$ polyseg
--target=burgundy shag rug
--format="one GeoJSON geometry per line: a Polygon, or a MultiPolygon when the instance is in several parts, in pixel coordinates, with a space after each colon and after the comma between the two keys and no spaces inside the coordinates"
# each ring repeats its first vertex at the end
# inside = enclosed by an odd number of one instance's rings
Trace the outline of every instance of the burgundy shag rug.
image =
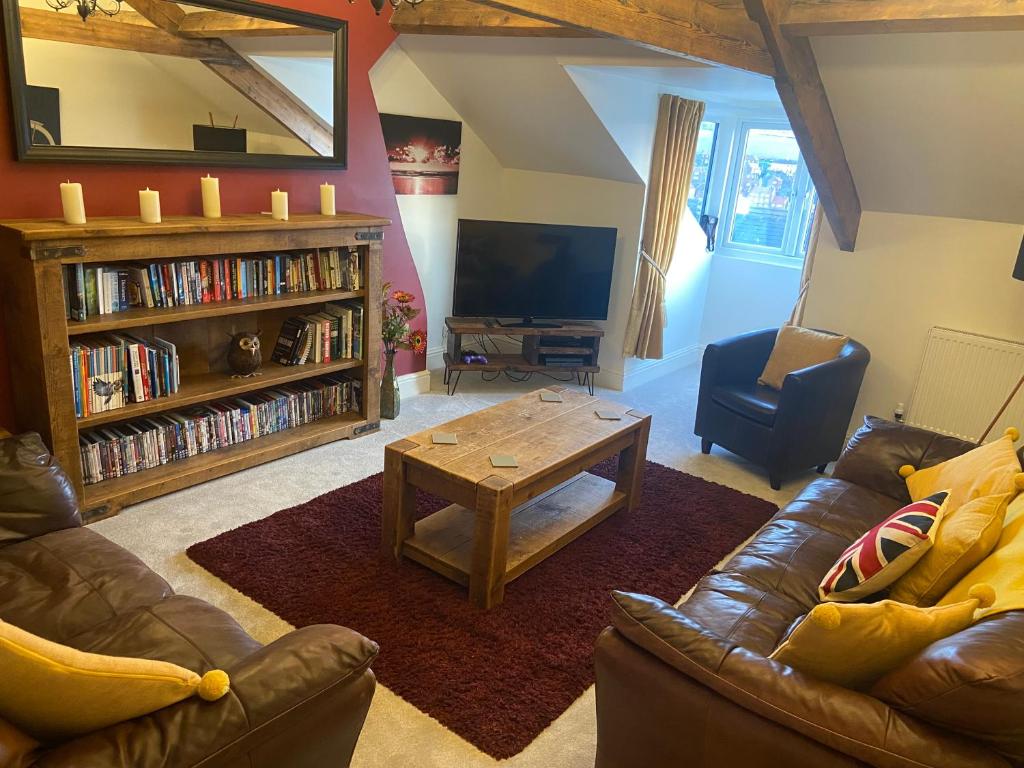
{"type": "MultiPolygon", "coordinates": [[[[350,627],[381,644],[381,652],[373,667],[382,684],[491,756],[502,760],[519,753],[593,683],[592,652],[597,634],[611,622],[611,589],[648,593],[673,603],[724,557],[766,522],[778,508],[766,501],[652,462],[646,464],[642,504],[633,516],[617,513],[508,585],[502,605],[486,612],[469,604],[466,589],[409,560],[396,566],[379,555],[382,477],[380,473],[190,547],[186,553],[195,562],[295,626],[332,622],[350,627]]],[[[422,516],[448,505],[442,500],[421,493],[417,510],[422,516]]],[[[613,478],[614,465],[609,460],[592,471],[613,478]]]]}

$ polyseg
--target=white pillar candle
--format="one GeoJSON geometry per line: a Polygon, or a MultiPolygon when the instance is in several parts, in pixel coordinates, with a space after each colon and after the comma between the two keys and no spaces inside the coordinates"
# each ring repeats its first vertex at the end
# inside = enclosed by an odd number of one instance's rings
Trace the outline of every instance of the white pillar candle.
{"type": "Polygon", "coordinates": [[[203,214],[204,218],[212,218],[216,219],[221,217],[221,205],[219,187],[219,178],[213,177],[209,175],[200,179],[202,196],[203,214]]]}
{"type": "Polygon", "coordinates": [[[150,190],[147,186],[146,190],[139,190],[140,216],[143,223],[152,224],[156,224],[161,222],[161,217],[159,195],[158,191],[150,190]]]}
{"type": "Polygon", "coordinates": [[[336,216],[335,193],[335,189],[334,185],[325,182],[320,187],[321,213],[325,216],[336,216]]]}
{"type": "Polygon", "coordinates": [[[276,220],[287,221],[289,217],[288,214],[288,193],[278,189],[272,193],[271,197],[272,207],[272,218],[276,220]]]}
{"type": "Polygon", "coordinates": [[[86,224],[83,189],[81,184],[68,182],[59,184],[65,224],[86,224]]]}

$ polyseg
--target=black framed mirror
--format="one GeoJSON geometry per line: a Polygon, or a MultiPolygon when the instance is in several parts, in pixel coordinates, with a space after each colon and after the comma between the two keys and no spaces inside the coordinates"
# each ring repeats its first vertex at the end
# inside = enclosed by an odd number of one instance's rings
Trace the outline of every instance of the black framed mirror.
{"type": "Polygon", "coordinates": [[[170,164],[345,169],[347,160],[347,23],[341,20],[238,0],[2,0],[18,159],[25,161],[170,164]]]}

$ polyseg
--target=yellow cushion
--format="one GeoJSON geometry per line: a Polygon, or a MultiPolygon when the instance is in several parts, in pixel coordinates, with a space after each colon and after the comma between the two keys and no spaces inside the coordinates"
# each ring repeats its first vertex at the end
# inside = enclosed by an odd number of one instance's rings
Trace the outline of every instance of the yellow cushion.
{"type": "Polygon", "coordinates": [[[980,497],[1017,491],[1015,480],[1017,475],[1021,473],[1021,466],[1013,447],[1012,434],[1009,429],[1007,434],[999,439],[978,447],[964,454],[932,467],[915,471],[906,478],[907,486],[912,499],[916,501],[927,497],[939,490],[951,489],[949,506],[950,512],[968,501],[980,497]]]}
{"type": "Polygon", "coordinates": [[[785,378],[788,373],[799,370],[834,359],[841,353],[848,340],[848,336],[838,336],[796,326],[783,326],[778,333],[776,342],[758,382],[775,389],[781,389],[785,378]]]}
{"type": "Polygon", "coordinates": [[[940,606],[958,602],[967,594],[971,585],[983,581],[992,585],[996,591],[996,602],[980,611],[979,617],[985,617],[1011,610],[1024,610],[1024,513],[1024,496],[1018,496],[1008,507],[1003,530],[995,550],[957,583],[939,602],[940,606]]]}
{"type": "Polygon", "coordinates": [[[229,686],[228,675],[217,669],[202,676],[168,662],[85,653],[41,638],[0,620],[0,716],[35,738],[44,741],[61,740],[87,733],[161,709],[197,693],[211,702],[227,693],[229,686]]]}
{"type": "Polygon", "coordinates": [[[913,567],[894,584],[888,597],[893,600],[917,606],[933,606],[969,571],[991,553],[999,540],[1011,494],[1005,493],[975,499],[946,514],[940,522],[933,545],[913,567]]]}
{"type": "Polygon", "coordinates": [[[865,604],[820,603],[800,622],[785,641],[771,654],[771,658],[819,679],[852,689],[866,689],[883,675],[935,641],[956,633],[970,626],[980,605],[992,603],[991,587],[978,585],[966,600],[944,607],[919,608],[888,600],[865,604]]]}

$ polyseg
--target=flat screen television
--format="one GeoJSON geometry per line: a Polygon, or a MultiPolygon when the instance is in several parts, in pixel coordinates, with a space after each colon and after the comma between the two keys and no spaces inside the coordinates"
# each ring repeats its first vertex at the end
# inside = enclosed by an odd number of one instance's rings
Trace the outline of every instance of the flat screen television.
{"type": "Polygon", "coordinates": [[[617,232],[615,228],[473,220],[460,220],[458,229],[453,314],[458,317],[521,318],[523,324],[541,325],[534,320],[607,320],[617,232]]]}

